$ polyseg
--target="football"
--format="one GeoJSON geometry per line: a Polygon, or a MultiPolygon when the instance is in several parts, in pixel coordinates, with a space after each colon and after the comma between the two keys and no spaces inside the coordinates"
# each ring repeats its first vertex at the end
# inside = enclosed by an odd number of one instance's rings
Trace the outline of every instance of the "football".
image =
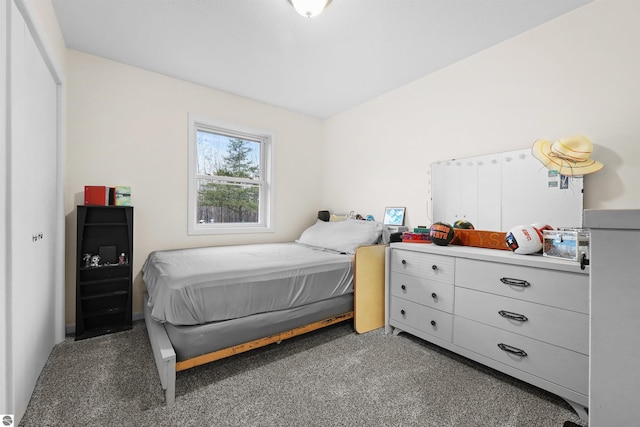
{"type": "Polygon", "coordinates": [[[542,248],[543,239],[541,231],[530,225],[520,225],[510,229],[507,233],[505,239],[506,244],[514,253],[521,254],[531,254],[539,252],[542,248]]]}

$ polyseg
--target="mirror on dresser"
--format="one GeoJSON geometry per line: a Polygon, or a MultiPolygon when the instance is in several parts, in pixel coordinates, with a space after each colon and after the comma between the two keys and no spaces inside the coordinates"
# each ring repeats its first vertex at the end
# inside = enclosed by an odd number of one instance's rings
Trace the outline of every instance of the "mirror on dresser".
{"type": "Polygon", "coordinates": [[[431,165],[432,201],[432,222],[442,221],[452,224],[458,220],[466,220],[472,223],[477,230],[506,231],[515,226],[522,224],[545,223],[555,228],[562,227],[581,227],[583,207],[583,176],[572,177],[560,175],[544,167],[531,153],[530,148],[514,151],[436,162],[431,165]]]}

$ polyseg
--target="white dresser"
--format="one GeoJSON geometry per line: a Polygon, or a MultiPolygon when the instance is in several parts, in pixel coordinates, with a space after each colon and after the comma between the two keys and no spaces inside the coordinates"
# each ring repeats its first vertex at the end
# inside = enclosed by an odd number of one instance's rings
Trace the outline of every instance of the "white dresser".
{"type": "Polygon", "coordinates": [[[589,380],[589,284],[588,268],[583,271],[578,263],[534,255],[519,255],[506,251],[457,246],[411,243],[393,243],[386,250],[386,333],[406,332],[558,395],[566,400],[583,420],[587,419],[589,380]]]}
{"type": "Polygon", "coordinates": [[[637,406],[640,395],[640,210],[584,210],[584,226],[591,230],[591,296],[590,365],[590,400],[589,427],[624,426],[640,426],[637,406]]]}

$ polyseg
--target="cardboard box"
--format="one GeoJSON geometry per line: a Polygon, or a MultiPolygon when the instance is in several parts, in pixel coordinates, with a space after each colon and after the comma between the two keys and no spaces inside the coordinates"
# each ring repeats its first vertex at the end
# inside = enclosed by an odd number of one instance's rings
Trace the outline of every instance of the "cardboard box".
{"type": "Polygon", "coordinates": [[[589,258],[589,234],[587,231],[575,229],[560,229],[556,230],[543,230],[543,255],[549,257],[560,258],[575,261],[581,261],[583,257],[589,258]]]}

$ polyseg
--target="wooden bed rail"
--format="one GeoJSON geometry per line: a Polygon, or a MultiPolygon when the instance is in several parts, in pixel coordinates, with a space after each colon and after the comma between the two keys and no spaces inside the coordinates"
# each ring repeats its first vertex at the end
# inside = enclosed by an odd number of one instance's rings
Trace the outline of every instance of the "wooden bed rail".
{"type": "Polygon", "coordinates": [[[319,321],[270,336],[258,339],[202,355],[176,363],[175,370],[180,371],[218,360],[277,342],[278,342],[341,322],[350,319],[354,317],[354,311],[350,312],[319,321]]]}

